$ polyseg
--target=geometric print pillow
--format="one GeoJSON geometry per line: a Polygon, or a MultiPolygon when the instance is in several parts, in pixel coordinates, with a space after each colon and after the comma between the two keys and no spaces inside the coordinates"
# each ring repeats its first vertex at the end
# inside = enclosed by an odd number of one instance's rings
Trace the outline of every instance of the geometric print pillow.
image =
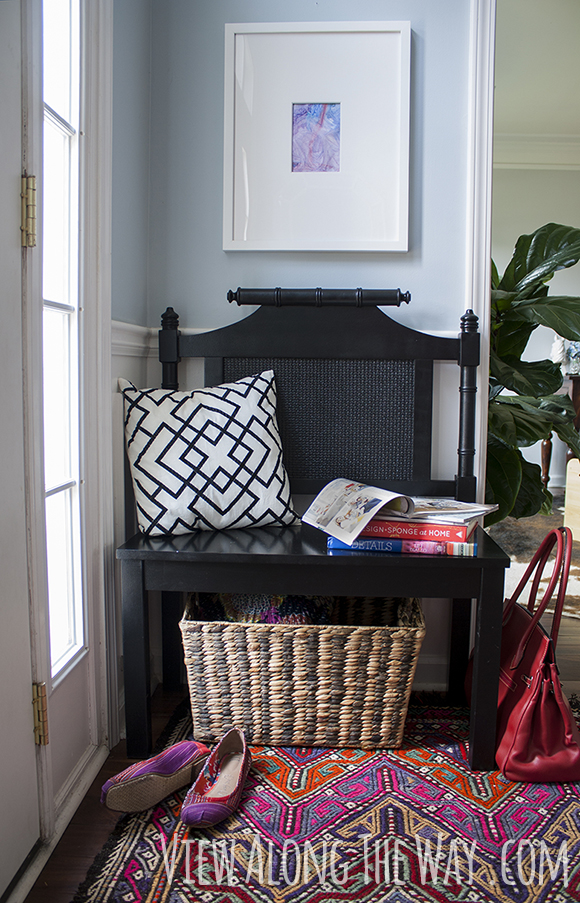
{"type": "Polygon", "coordinates": [[[150,536],[187,533],[198,529],[207,530],[293,524],[298,520],[293,508],[276,417],[276,390],[273,370],[269,370],[233,383],[188,392],[157,389],[140,390],[127,380],[119,379],[119,387],[124,396],[125,432],[140,530],[150,536]]]}

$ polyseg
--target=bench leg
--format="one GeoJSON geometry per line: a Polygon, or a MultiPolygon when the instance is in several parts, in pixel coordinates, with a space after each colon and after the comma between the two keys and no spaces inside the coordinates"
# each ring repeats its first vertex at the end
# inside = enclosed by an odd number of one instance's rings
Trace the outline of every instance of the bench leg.
{"type": "Polygon", "coordinates": [[[449,703],[453,705],[464,705],[466,702],[464,688],[464,683],[469,653],[472,599],[452,599],[452,615],[450,645],[448,685],[448,695],[449,703]]]}
{"type": "Polygon", "coordinates": [[[138,560],[123,560],[121,570],[122,596],[124,679],[127,756],[131,758],[145,758],[150,754],[152,745],[151,716],[149,627],[147,594],[144,588],[143,571],[143,562],[138,560]]]}
{"type": "Polygon", "coordinates": [[[162,595],[162,644],[163,666],[163,685],[165,689],[170,690],[180,689],[181,684],[181,668],[183,660],[182,640],[179,625],[183,612],[183,598],[181,592],[163,591],[162,595]]]}
{"type": "Polygon", "coordinates": [[[503,606],[504,576],[503,568],[487,572],[484,568],[481,579],[481,591],[477,609],[470,719],[469,759],[472,770],[496,770],[495,749],[501,638],[503,606]]]}

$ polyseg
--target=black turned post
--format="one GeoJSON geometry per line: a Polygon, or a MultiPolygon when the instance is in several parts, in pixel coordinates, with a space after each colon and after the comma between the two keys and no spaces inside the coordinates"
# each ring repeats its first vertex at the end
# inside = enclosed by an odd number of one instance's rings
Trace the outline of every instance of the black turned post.
{"type": "Polygon", "coordinates": [[[480,336],[478,330],[478,318],[471,309],[461,317],[460,350],[459,364],[461,368],[460,389],[460,418],[458,460],[458,473],[456,477],[456,498],[465,501],[475,501],[476,491],[476,478],[474,474],[476,397],[477,389],[477,370],[480,360],[480,336]]]}
{"type": "Polygon", "coordinates": [[[159,330],[159,359],[162,365],[162,389],[177,390],[179,386],[178,381],[179,345],[179,315],[169,306],[161,317],[161,330],[159,330]]]}
{"type": "Polygon", "coordinates": [[[151,717],[149,623],[147,593],[144,587],[144,560],[124,559],[121,565],[124,679],[125,711],[127,754],[129,758],[144,758],[150,755],[152,744],[151,717]]]}

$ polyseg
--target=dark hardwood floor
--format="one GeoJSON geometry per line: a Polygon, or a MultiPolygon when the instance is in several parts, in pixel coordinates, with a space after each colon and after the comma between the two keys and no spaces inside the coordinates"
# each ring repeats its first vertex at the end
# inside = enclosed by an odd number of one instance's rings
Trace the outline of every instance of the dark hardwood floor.
{"type": "MultiPolygon", "coordinates": [[[[107,809],[100,802],[101,787],[105,781],[135,761],[126,757],[125,742],[123,741],[113,749],[75,814],[47,863],[26,898],[26,903],[70,903],[78,887],[83,881],[93,861],[115,826],[121,814],[107,809]]],[[[180,701],[187,696],[187,688],[183,687],[183,691],[167,692],[159,687],[152,697],[152,722],[154,743],[158,738],[180,701]]]]}

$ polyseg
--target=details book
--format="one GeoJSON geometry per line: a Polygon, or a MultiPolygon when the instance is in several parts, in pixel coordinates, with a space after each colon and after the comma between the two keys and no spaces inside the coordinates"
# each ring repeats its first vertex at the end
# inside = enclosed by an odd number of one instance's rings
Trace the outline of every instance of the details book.
{"type": "Polygon", "coordinates": [[[382,539],[364,538],[356,539],[349,545],[329,535],[327,542],[327,548],[332,551],[355,551],[409,554],[475,557],[477,553],[477,542],[439,542],[420,540],[382,539]]]}

